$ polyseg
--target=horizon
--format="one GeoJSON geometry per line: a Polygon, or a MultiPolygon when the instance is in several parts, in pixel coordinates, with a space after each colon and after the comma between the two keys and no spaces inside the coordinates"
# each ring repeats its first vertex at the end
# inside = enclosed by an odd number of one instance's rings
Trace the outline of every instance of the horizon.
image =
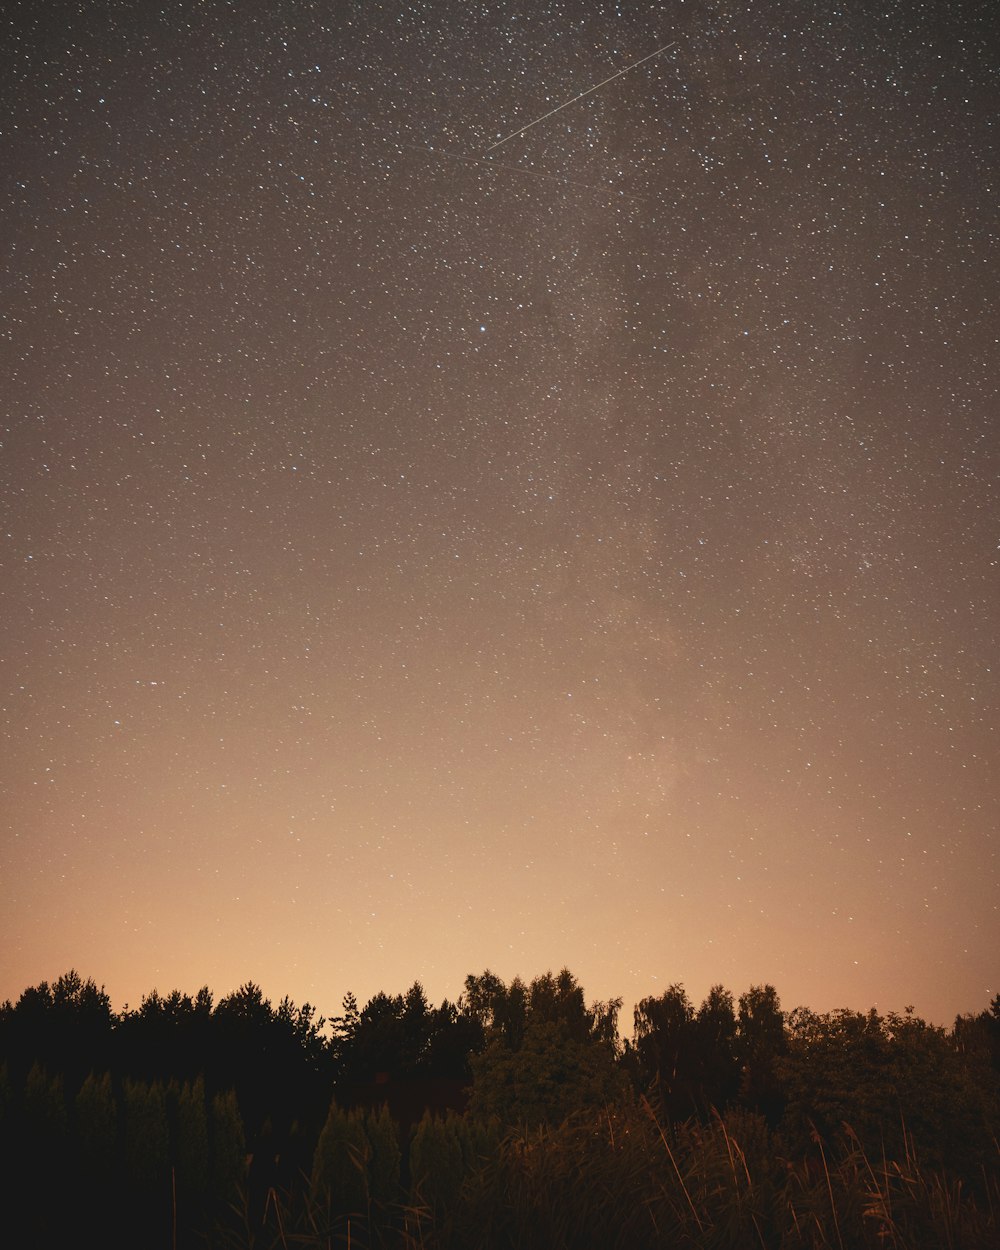
{"type": "Polygon", "coordinates": [[[786,999],[780,984],[764,978],[738,986],[715,980],[698,991],[682,980],[660,980],[634,999],[617,994],[593,993],[573,965],[561,965],[505,975],[492,965],[466,973],[458,983],[458,991],[438,993],[419,975],[400,985],[379,985],[359,992],[356,986],[348,985],[337,997],[336,1008],[332,1009],[318,996],[303,996],[273,987],[253,976],[245,976],[234,985],[223,987],[202,979],[198,984],[151,984],[133,997],[116,996],[114,989],[93,974],[73,965],[54,976],[41,977],[26,984],[14,993],[7,993],[0,987],[0,1003],[16,1004],[22,992],[46,982],[51,988],[61,976],[75,971],[84,982],[91,980],[108,998],[116,1016],[139,1009],[143,1000],[155,993],[163,998],[176,991],[193,999],[201,989],[208,988],[214,1006],[249,983],[255,985],[274,1008],[286,997],[297,1007],[310,1005],[327,1024],[340,1013],[347,993],[354,994],[360,1010],[379,992],[391,997],[402,996],[417,982],[422,987],[430,1006],[436,1007],[446,1000],[455,1005],[464,994],[465,976],[493,972],[508,986],[517,976],[527,986],[535,977],[568,969],[582,988],[587,1006],[621,997],[622,1003],[618,1020],[618,1035],[623,1039],[632,1035],[634,1008],[645,998],[656,998],[672,987],[680,985],[696,1010],[716,984],[731,994],[736,1007],[742,994],[757,986],[771,986],[776,990],[784,1016],[802,1007],[821,1016],[841,1010],[865,1014],[873,1010],[883,1017],[893,1013],[902,1015],[911,1009],[916,1017],[935,1027],[950,1029],[959,1017],[975,1016],[989,1009],[998,991],[987,991],[988,997],[980,1004],[959,1009],[944,1018],[922,1009],[919,1002],[853,1004],[848,1002],[833,1002],[821,1006],[811,1001],[786,999]]]}

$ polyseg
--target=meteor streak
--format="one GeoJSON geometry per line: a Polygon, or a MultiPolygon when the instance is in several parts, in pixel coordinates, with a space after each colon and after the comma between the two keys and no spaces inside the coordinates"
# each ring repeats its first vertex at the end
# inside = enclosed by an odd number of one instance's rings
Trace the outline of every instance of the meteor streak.
{"type": "Polygon", "coordinates": [[[595,92],[612,81],[633,69],[658,56],[676,44],[675,40],[622,69],[595,85],[583,91],[541,116],[533,120],[514,132],[502,138],[483,151],[484,156],[521,134],[535,125],[549,118],[575,102],[595,92]]]}

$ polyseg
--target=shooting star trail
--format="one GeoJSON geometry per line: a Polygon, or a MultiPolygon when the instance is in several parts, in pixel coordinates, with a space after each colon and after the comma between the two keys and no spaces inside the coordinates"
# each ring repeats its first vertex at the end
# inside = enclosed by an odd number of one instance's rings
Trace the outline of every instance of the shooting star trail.
{"type": "Polygon", "coordinates": [[[591,94],[633,69],[660,55],[677,44],[675,40],[622,69],[595,85],[589,88],[496,142],[481,153],[484,156],[543,121],[553,116],[575,102],[591,94]]]}

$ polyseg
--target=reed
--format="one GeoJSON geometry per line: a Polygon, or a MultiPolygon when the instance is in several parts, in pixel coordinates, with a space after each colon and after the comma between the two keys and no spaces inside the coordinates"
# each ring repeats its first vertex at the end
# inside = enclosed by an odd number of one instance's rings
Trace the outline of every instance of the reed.
{"type": "MultiPolygon", "coordinates": [[[[244,1191],[227,1224],[217,1226],[204,1242],[210,1250],[335,1250],[699,1250],[995,1250],[1000,1243],[1000,1151],[974,1182],[923,1164],[908,1130],[896,1155],[884,1149],[874,1156],[849,1124],[832,1138],[818,1133],[792,1150],[758,1115],[744,1110],[671,1124],[647,1101],[639,1099],[568,1118],[559,1126],[511,1129],[503,1134],[464,1122],[449,1123],[449,1131],[486,1144],[463,1153],[463,1175],[449,1173],[449,1189],[424,1192],[419,1177],[392,1202],[342,1212],[331,1207],[328,1195],[305,1175],[287,1191],[269,1189],[252,1214],[244,1191]]],[[[353,1167],[372,1166],[367,1151],[348,1151],[353,1167]]],[[[454,1152],[438,1156],[454,1166],[454,1152]]]]}

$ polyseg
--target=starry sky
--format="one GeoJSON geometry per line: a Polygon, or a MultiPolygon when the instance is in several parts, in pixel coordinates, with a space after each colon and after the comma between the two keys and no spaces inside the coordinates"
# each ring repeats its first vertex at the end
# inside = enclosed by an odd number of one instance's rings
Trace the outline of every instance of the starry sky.
{"type": "Polygon", "coordinates": [[[400,992],[418,978],[436,1001],[488,966],[505,978],[570,966],[590,997],[636,999],[682,981],[697,1003],[712,984],[775,983],[785,1007],[915,1009],[941,1024],[1000,993],[998,502],[997,41],[992,3],[589,0],[276,0],[62,3],[7,5],[2,37],[0,587],[0,999],[73,967],[105,984],[117,1007],[155,988],[228,992],[247,979],[334,1014],[344,993],[400,992]],[[489,146],[668,43],[672,46],[487,153],[489,146]]]}

